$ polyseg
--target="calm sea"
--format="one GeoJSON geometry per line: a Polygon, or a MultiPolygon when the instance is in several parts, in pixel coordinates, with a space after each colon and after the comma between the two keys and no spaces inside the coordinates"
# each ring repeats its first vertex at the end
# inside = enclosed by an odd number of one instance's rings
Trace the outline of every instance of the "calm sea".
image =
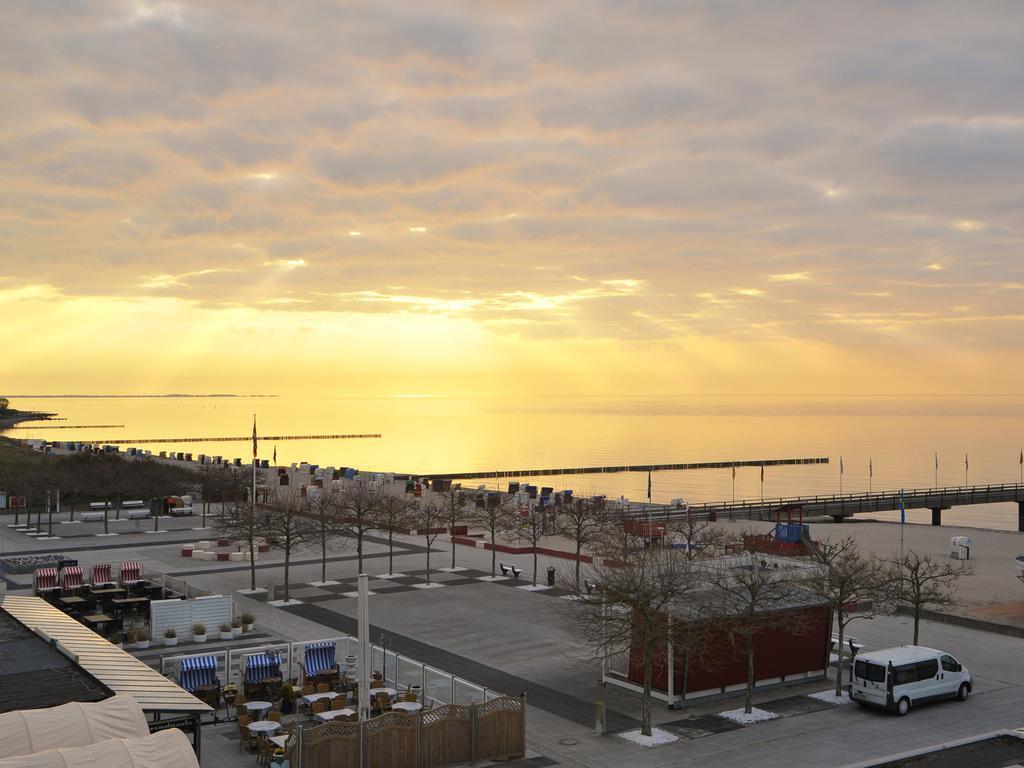
{"type": "MultiPolygon", "coordinates": [[[[843,491],[928,487],[936,483],[935,454],[939,461],[937,483],[954,486],[967,480],[972,484],[1016,482],[1020,479],[1019,457],[1024,439],[1024,397],[712,397],[631,399],[407,398],[18,398],[11,404],[17,408],[54,411],[68,420],[54,425],[123,424],[121,429],[10,430],[11,436],[51,439],[139,439],[138,446],[171,451],[171,445],[146,445],[145,438],[250,435],[255,412],[260,435],[381,432],[381,440],[260,442],[260,457],[270,459],[276,446],[278,463],[305,462],[370,470],[432,472],[810,457],[830,457],[830,465],[767,468],[763,490],[765,497],[836,492],[843,491]]],[[[761,497],[760,469],[738,469],[734,490],[730,470],[654,473],[653,498],[662,502],[679,496],[695,501],[761,497]]],[[[648,480],[644,474],[610,474],[544,479],[544,485],[643,500],[648,480]]],[[[946,513],[943,522],[997,528],[1016,528],[1016,505],[993,505],[946,513]]],[[[245,458],[251,454],[249,443],[173,445],[178,450],[245,458]]],[[[928,520],[928,511],[914,511],[909,518],[916,523],[928,520]]]]}

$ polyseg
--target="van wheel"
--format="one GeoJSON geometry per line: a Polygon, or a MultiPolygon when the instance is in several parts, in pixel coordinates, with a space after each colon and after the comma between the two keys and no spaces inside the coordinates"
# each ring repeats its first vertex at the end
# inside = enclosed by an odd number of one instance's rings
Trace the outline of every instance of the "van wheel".
{"type": "Polygon", "coordinates": [[[969,687],[966,683],[962,683],[960,687],[957,694],[957,699],[962,702],[967,700],[971,691],[969,687]]]}
{"type": "Polygon", "coordinates": [[[907,697],[903,697],[898,701],[896,711],[898,716],[905,716],[909,712],[911,705],[910,701],[907,697]]]}

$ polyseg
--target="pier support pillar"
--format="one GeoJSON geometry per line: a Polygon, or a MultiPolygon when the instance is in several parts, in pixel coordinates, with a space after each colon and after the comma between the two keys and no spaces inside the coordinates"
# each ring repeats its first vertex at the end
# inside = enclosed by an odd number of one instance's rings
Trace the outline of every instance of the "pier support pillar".
{"type": "Polygon", "coordinates": [[[1018,501],[1018,531],[1024,532],[1024,501],[1018,501]]]}
{"type": "Polygon", "coordinates": [[[941,526],[942,524],[941,518],[942,510],[941,508],[931,508],[931,524],[934,526],[941,526]]]}

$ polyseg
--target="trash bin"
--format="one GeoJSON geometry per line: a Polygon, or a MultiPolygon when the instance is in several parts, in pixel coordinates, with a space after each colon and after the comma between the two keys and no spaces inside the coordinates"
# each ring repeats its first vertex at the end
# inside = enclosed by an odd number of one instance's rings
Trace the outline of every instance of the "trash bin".
{"type": "Polygon", "coordinates": [[[551,587],[555,587],[555,578],[556,568],[549,566],[547,569],[547,585],[551,587]]]}

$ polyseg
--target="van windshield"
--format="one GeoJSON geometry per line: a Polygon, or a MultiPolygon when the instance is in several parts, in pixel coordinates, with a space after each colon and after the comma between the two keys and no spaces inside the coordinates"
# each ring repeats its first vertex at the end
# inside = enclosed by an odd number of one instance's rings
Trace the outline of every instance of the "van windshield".
{"type": "Polygon", "coordinates": [[[856,677],[870,681],[880,683],[885,682],[886,675],[886,671],[885,667],[881,665],[863,661],[856,661],[855,666],[854,673],[856,677]]]}

